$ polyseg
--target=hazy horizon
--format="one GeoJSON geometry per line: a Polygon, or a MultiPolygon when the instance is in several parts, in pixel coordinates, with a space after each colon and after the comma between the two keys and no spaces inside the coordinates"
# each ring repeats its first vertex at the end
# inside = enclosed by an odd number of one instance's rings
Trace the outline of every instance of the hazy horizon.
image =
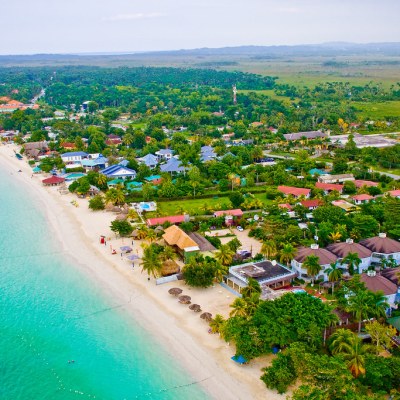
{"type": "Polygon", "coordinates": [[[141,52],[170,51],[186,49],[213,48],[247,46],[311,45],[331,42],[366,43],[396,42],[400,40],[400,26],[397,20],[400,10],[400,2],[396,0],[382,0],[379,4],[374,0],[279,0],[188,0],[149,0],[145,3],[134,0],[115,0],[111,3],[105,0],[71,0],[67,2],[46,0],[15,0],[0,5],[0,14],[2,18],[2,29],[6,34],[0,46],[1,55],[130,53],[141,52]]]}

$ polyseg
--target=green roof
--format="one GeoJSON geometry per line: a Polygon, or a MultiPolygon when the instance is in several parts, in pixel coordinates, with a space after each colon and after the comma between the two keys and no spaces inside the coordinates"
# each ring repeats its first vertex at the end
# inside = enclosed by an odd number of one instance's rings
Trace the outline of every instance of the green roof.
{"type": "Polygon", "coordinates": [[[400,316],[396,317],[395,317],[387,319],[387,322],[394,327],[400,332],[400,316]]]}

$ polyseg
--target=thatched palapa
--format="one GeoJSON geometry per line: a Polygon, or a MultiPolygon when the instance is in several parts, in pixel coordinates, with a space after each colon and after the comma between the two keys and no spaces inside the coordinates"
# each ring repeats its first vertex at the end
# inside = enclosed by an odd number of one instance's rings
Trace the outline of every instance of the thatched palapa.
{"type": "Polygon", "coordinates": [[[172,295],[176,296],[180,295],[183,291],[182,289],[178,288],[172,288],[168,290],[168,293],[172,295]]]}
{"type": "Polygon", "coordinates": [[[190,304],[191,302],[191,297],[187,295],[183,295],[179,296],[179,302],[182,304],[190,304]]]}
{"type": "Polygon", "coordinates": [[[205,312],[201,314],[200,317],[200,318],[206,320],[204,321],[210,322],[212,319],[212,314],[208,312],[205,312]]]}

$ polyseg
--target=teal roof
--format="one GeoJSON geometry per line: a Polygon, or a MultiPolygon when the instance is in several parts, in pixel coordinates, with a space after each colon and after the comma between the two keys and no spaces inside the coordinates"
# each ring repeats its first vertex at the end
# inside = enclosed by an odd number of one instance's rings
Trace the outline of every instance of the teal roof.
{"type": "Polygon", "coordinates": [[[33,172],[41,172],[42,171],[40,167],[37,166],[33,168],[33,172]]]}
{"type": "Polygon", "coordinates": [[[133,181],[132,182],[128,182],[127,181],[126,186],[128,189],[135,188],[139,188],[143,185],[142,184],[141,182],[133,181]]]}
{"type": "Polygon", "coordinates": [[[317,168],[312,168],[314,169],[309,170],[309,174],[312,175],[318,174],[319,175],[328,174],[325,171],[317,168]]]}
{"type": "Polygon", "coordinates": [[[118,185],[119,184],[123,184],[124,182],[124,180],[120,178],[116,178],[118,179],[114,179],[108,182],[107,183],[108,186],[118,185]]]}
{"type": "Polygon", "coordinates": [[[162,177],[159,175],[151,175],[153,176],[146,177],[145,180],[147,181],[151,181],[160,179],[162,177]]]}

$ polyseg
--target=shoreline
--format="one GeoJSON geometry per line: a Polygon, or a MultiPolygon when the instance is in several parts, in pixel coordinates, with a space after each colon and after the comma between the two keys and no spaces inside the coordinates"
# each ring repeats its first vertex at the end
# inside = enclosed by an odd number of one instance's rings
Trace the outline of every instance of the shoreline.
{"type": "MultiPolygon", "coordinates": [[[[121,245],[132,244],[129,238],[116,239],[109,226],[116,214],[104,211],[93,212],[88,209],[88,199],[79,199],[73,194],[62,195],[57,191],[58,187],[44,187],[41,182],[45,175],[32,176],[32,171],[25,158],[21,160],[16,159],[14,152],[18,147],[12,144],[0,146],[0,165],[4,173],[12,173],[16,180],[24,184],[30,198],[38,201],[49,223],[49,227],[56,237],[63,256],[73,260],[73,264],[112,301],[120,305],[124,315],[143,329],[170,354],[175,355],[176,360],[201,387],[214,399],[283,399],[284,397],[268,389],[260,379],[261,373],[260,369],[270,363],[270,356],[258,359],[245,366],[240,366],[230,360],[235,350],[215,335],[208,334],[208,324],[186,306],[179,304],[176,298],[168,294],[168,289],[175,286],[183,288],[184,294],[189,294],[194,302],[201,305],[203,310],[211,312],[215,316],[218,312],[226,317],[229,313],[229,305],[235,297],[219,285],[206,289],[196,289],[187,287],[182,281],[156,286],[152,277],[149,283],[146,274],[142,274],[138,262],[132,270],[132,264],[121,257],[118,250],[121,245]],[[112,239],[107,241],[107,246],[100,244],[100,234],[112,239]],[[111,255],[110,246],[117,249],[117,255],[111,255]],[[72,205],[70,200],[76,200],[78,207],[72,205]],[[79,248],[79,257],[75,252],[79,248]]],[[[134,251],[141,252],[140,241],[134,241],[134,251]]]]}

